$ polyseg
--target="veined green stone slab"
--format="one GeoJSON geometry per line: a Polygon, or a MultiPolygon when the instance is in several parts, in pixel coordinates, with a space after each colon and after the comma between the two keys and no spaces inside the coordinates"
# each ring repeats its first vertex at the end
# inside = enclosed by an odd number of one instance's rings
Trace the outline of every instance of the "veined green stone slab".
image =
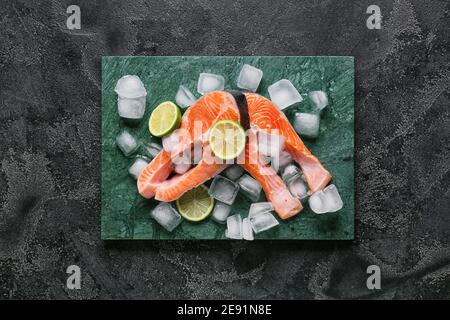
{"type": "MultiPolygon", "coordinates": [[[[245,62],[263,70],[264,76],[257,93],[269,98],[267,90],[269,85],[281,79],[289,79],[302,95],[314,90],[323,90],[327,92],[331,104],[322,113],[319,139],[313,141],[303,140],[309,149],[333,175],[333,182],[337,185],[344,203],[343,209],[333,214],[316,215],[307,206],[295,217],[286,221],[281,221],[279,226],[266,232],[256,235],[254,239],[351,240],[354,236],[354,57],[226,57],[204,56],[202,57],[103,57],[102,62],[102,226],[102,239],[226,239],[224,235],[225,227],[209,219],[199,223],[192,223],[184,220],[172,233],[166,231],[150,218],[150,211],[158,202],[154,200],[146,200],[138,195],[136,181],[128,175],[128,167],[134,159],[125,158],[115,145],[115,138],[122,128],[127,127],[142,140],[160,142],[159,139],[150,136],[147,121],[152,111],[161,101],[173,100],[180,84],[185,85],[198,97],[196,90],[198,77],[201,72],[208,72],[223,75],[226,81],[225,89],[237,89],[236,80],[240,70],[245,62]],[[117,80],[127,74],[139,75],[148,92],[145,118],[134,127],[128,127],[120,118],[117,111],[117,96],[114,90],[117,80]]],[[[251,203],[239,194],[232,208],[232,214],[240,213],[242,217],[246,217],[251,203]]],[[[307,111],[312,109],[311,102],[306,97],[303,101],[285,110],[289,118],[297,111],[307,111]]]]}

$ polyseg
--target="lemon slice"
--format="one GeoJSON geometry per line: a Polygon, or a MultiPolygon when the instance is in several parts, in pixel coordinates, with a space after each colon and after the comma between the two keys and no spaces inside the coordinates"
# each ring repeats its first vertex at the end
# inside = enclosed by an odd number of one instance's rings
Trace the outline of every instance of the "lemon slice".
{"type": "Polygon", "coordinates": [[[229,120],[222,120],[217,122],[211,127],[208,138],[211,149],[217,157],[224,160],[228,160],[236,158],[240,155],[245,148],[246,139],[246,135],[244,130],[241,125],[237,122],[229,120]]]}
{"type": "Polygon", "coordinates": [[[157,137],[161,137],[167,135],[179,127],[181,120],[181,113],[179,108],[172,102],[166,101],[157,106],[153,111],[149,119],[149,130],[152,135],[157,137]]]}
{"type": "Polygon", "coordinates": [[[208,193],[208,188],[203,185],[197,187],[188,191],[180,198],[176,202],[177,207],[180,214],[186,219],[190,221],[197,222],[203,220],[208,217],[212,210],[214,206],[214,200],[208,193]]]}

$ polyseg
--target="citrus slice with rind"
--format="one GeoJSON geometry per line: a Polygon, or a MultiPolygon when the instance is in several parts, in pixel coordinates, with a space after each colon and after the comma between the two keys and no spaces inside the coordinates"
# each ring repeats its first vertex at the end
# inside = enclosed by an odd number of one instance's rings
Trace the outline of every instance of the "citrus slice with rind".
{"type": "Polygon", "coordinates": [[[203,185],[197,187],[186,192],[183,196],[176,200],[176,205],[180,214],[186,219],[193,222],[198,222],[203,220],[209,216],[213,209],[214,205],[214,199],[210,196],[208,192],[208,188],[203,185]]]}

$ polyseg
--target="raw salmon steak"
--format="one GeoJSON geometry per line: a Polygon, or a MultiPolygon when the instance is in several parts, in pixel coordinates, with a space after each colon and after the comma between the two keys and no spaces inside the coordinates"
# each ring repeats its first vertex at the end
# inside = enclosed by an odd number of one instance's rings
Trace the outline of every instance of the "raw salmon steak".
{"type": "MultiPolygon", "coordinates": [[[[228,166],[219,159],[216,159],[204,137],[210,127],[219,120],[228,120],[241,121],[239,108],[232,94],[222,91],[214,91],[203,96],[185,112],[182,118],[180,129],[183,133],[180,138],[180,142],[171,153],[162,150],[141,173],[137,182],[139,193],[146,198],[154,198],[159,201],[170,202],[176,200],[189,190],[198,186],[217,175],[228,166]],[[203,150],[202,157],[198,164],[183,174],[173,175],[173,157],[191,149],[194,145],[203,144],[203,150]]],[[[320,162],[306,147],[289,122],[283,112],[269,100],[255,93],[245,93],[250,127],[245,151],[242,156],[241,164],[245,170],[259,182],[263,189],[267,198],[273,205],[280,218],[286,219],[295,215],[303,209],[299,200],[292,196],[284,182],[259,154],[255,136],[255,130],[270,132],[274,130],[285,139],[285,148],[300,167],[311,191],[315,192],[324,188],[331,179],[330,173],[324,168],[320,162]]]]}

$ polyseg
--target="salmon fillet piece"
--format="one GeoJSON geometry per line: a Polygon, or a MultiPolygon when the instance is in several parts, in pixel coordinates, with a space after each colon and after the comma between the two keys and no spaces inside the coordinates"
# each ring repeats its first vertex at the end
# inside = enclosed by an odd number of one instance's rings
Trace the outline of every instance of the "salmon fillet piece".
{"type": "Polygon", "coordinates": [[[296,198],[292,196],[284,182],[277,174],[271,166],[266,164],[258,153],[258,149],[255,130],[249,130],[249,137],[245,152],[245,162],[243,165],[244,169],[258,181],[262,187],[269,202],[272,202],[274,209],[281,219],[286,219],[295,215],[303,209],[301,202],[296,198]]]}
{"type": "Polygon", "coordinates": [[[202,184],[225,169],[227,165],[218,161],[215,161],[213,153],[207,145],[203,151],[203,157],[198,165],[181,175],[177,175],[161,183],[158,187],[156,191],[155,199],[160,201],[169,202],[174,201],[181,197],[186,192],[202,184]]]}
{"type": "MultiPolygon", "coordinates": [[[[171,153],[162,150],[141,173],[137,181],[138,192],[145,198],[149,199],[155,196],[157,189],[173,172],[172,157],[177,154],[181,154],[186,150],[191,147],[196,140],[201,139],[202,135],[209,129],[214,122],[225,119],[235,120],[238,121],[239,117],[236,103],[231,95],[227,93],[218,91],[209,93],[201,98],[192,106],[183,115],[180,127],[183,131],[182,140],[175,150],[171,153]]],[[[161,199],[161,201],[169,202],[171,198],[168,193],[168,200],[161,199]]],[[[192,177],[193,173],[198,172],[198,169],[189,175],[192,177]]],[[[176,176],[170,179],[180,179],[176,176]]],[[[164,197],[161,192],[159,197],[164,197]]],[[[165,183],[164,187],[168,186],[165,183]]]]}
{"type": "Polygon", "coordinates": [[[171,154],[163,150],[142,170],[137,180],[137,186],[139,194],[148,199],[154,197],[157,189],[161,182],[166,180],[173,171],[171,156],[171,154]]]}
{"type": "Polygon", "coordinates": [[[279,134],[285,138],[285,148],[291,155],[301,168],[309,188],[314,192],[321,190],[329,183],[332,177],[330,173],[324,168],[320,162],[306,147],[291,125],[283,112],[281,112],[275,104],[269,100],[257,94],[251,93],[245,93],[249,111],[250,121],[252,125],[256,125],[258,128],[269,131],[274,130],[278,130],[279,134]]]}

